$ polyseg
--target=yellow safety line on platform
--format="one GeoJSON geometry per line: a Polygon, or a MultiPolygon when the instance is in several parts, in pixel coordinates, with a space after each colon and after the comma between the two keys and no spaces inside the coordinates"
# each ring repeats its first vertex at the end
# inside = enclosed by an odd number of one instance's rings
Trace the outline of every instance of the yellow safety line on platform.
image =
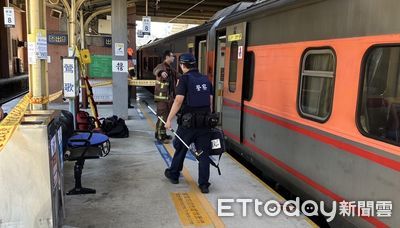
{"type": "MultiPolygon", "coordinates": [[[[189,185],[191,190],[197,197],[203,207],[207,213],[213,224],[215,228],[221,228],[225,227],[225,225],[222,220],[218,216],[215,210],[210,203],[206,197],[200,191],[197,185],[190,174],[188,170],[184,167],[182,172],[185,179],[189,185]]],[[[151,127],[155,129],[155,125],[152,121],[147,113],[142,109],[141,105],[140,104],[140,109],[141,109],[144,116],[146,117],[147,121],[151,127]]],[[[170,144],[164,144],[168,152],[172,157],[173,155],[173,150],[170,144]]]]}
{"type": "Polygon", "coordinates": [[[175,206],[179,216],[181,222],[184,227],[208,227],[213,226],[211,221],[206,212],[202,206],[198,198],[194,192],[174,192],[170,194],[173,202],[175,206]]]}

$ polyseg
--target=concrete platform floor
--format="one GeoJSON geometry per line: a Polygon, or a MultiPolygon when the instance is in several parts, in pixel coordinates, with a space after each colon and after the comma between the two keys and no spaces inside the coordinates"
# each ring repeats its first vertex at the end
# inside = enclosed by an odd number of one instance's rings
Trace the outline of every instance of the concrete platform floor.
{"type": "MultiPolygon", "coordinates": [[[[86,161],[82,176],[82,187],[95,188],[98,193],[90,195],[65,196],[65,227],[85,227],[89,228],[108,227],[197,227],[193,225],[187,225],[178,217],[185,212],[178,213],[171,195],[176,192],[193,194],[211,222],[202,227],[310,227],[315,226],[312,222],[303,216],[297,217],[287,217],[282,214],[276,217],[269,217],[264,214],[260,217],[256,216],[253,209],[249,205],[247,217],[241,216],[241,206],[236,203],[231,210],[237,215],[233,217],[218,217],[216,211],[218,198],[247,198],[264,200],[274,199],[284,202],[282,198],[272,191],[237,162],[227,154],[223,155],[221,162],[222,176],[219,176],[216,169],[211,167],[210,194],[201,194],[197,187],[197,162],[189,156],[185,161],[185,166],[179,184],[173,185],[165,178],[163,174],[168,162],[168,155],[165,160],[159,151],[172,155],[173,151],[171,144],[160,145],[155,144],[153,126],[156,120],[144,104],[138,101],[134,109],[129,109],[129,118],[126,123],[130,131],[130,137],[123,139],[111,139],[112,148],[110,154],[105,158],[86,161]]],[[[65,192],[74,186],[73,171],[74,162],[66,162],[64,168],[65,192]]],[[[99,112],[102,117],[112,116],[112,105],[98,105],[99,112]]],[[[146,100],[152,105],[151,97],[143,90],[139,97],[146,100]]],[[[68,108],[64,105],[52,105],[53,108],[68,108]]]]}

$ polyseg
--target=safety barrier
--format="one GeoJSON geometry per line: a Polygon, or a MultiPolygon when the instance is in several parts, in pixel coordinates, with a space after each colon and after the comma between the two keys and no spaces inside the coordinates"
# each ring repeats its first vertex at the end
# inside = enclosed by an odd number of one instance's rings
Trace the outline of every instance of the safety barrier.
{"type": "MultiPolygon", "coordinates": [[[[128,79],[128,84],[131,86],[155,86],[156,80],[142,80],[132,79],[128,79]]],[[[101,82],[99,83],[95,83],[90,86],[92,87],[99,87],[103,86],[112,85],[112,81],[110,80],[108,81],[101,82]]],[[[86,88],[86,86],[84,85],[82,85],[81,88],[86,88]]]]}
{"type": "Polygon", "coordinates": [[[27,109],[29,104],[46,104],[50,102],[55,100],[62,95],[62,91],[59,91],[46,97],[33,97],[29,94],[25,95],[19,102],[11,111],[0,123],[0,152],[4,148],[16,129],[19,125],[27,109]]]}

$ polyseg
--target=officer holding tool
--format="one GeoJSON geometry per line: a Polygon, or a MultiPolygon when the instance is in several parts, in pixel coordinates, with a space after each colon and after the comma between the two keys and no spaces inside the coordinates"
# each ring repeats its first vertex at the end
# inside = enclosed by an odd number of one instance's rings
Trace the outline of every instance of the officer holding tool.
{"type": "Polygon", "coordinates": [[[181,54],[179,61],[180,66],[184,74],[180,78],[176,90],[176,96],[165,125],[165,129],[171,129],[171,122],[176,114],[178,118],[178,127],[176,134],[180,136],[185,143],[175,139],[173,143],[176,150],[170,167],[165,170],[165,176],[174,184],[178,184],[179,180],[180,172],[183,168],[183,163],[188,149],[184,146],[194,143],[197,151],[202,151],[196,156],[199,162],[199,176],[198,181],[199,187],[202,193],[209,193],[210,162],[209,155],[211,148],[210,127],[208,121],[212,111],[212,104],[213,98],[212,91],[212,84],[205,75],[200,74],[196,67],[196,59],[191,53],[181,54]]]}

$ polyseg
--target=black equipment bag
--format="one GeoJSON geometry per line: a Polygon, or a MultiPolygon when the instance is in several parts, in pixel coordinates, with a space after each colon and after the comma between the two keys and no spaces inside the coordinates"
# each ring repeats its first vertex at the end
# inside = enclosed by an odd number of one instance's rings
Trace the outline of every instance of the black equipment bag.
{"type": "Polygon", "coordinates": [[[109,117],[104,119],[102,124],[101,127],[102,131],[108,136],[114,138],[125,138],[129,137],[129,130],[126,125],[124,120],[114,115],[115,116],[109,117]]]}
{"type": "Polygon", "coordinates": [[[220,160],[223,153],[226,152],[226,148],[224,135],[222,130],[217,128],[212,128],[210,129],[211,141],[211,151],[209,155],[211,156],[214,155],[219,156],[217,165],[209,156],[210,164],[213,166],[217,168],[219,175],[221,175],[221,172],[219,166],[220,160]]]}
{"type": "Polygon", "coordinates": [[[62,138],[63,154],[66,150],[67,146],[67,142],[70,137],[74,134],[74,126],[73,115],[71,112],[64,110],[59,111],[61,112],[60,116],[56,117],[55,120],[57,123],[57,124],[61,126],[62,130],[62,138]]]}

